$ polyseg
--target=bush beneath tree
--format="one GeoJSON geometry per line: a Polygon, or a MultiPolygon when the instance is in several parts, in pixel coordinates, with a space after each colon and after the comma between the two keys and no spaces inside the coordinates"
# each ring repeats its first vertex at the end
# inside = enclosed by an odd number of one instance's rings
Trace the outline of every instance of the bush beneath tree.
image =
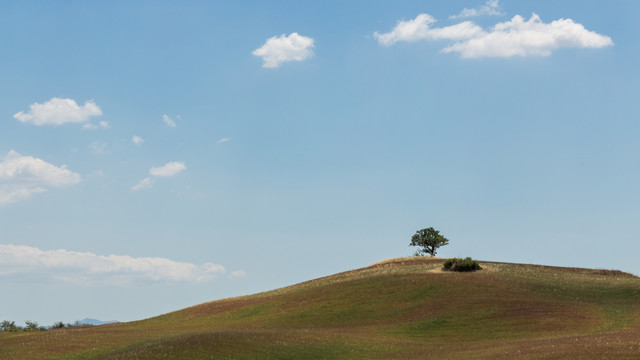
{"type": "Polygon", "coordinates": [[[443,267],[444,270],[452,271],[465,272],[480,270],[482,269],[477,260],[473,260],[469,257],[465,258],[466,259],[456,258],[448,259],[444,262],[443,267]]]}

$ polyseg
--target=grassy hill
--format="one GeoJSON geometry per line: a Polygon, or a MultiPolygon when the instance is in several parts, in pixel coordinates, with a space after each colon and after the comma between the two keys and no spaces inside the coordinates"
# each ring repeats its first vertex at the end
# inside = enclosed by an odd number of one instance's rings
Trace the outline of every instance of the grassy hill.
{"type": "Polygon", "coordinates": [[[0,333],[0,359],[324,359],[640,359],[640,278],[623,272],[488,262],[481,262],[484,270],[472,273],[441,272],[442,258],[403,258],[384,261],[365,268],[354,270],[259,294],[206,303],[146,320],[82,328],[73,328],[27,333],[0,333]]]}

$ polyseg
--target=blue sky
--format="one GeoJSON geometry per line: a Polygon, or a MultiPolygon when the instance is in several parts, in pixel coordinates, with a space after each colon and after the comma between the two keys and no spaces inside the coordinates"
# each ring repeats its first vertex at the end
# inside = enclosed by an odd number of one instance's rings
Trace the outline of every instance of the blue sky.
{"type": "Polygon", "coordinates": [[[470,256],[484,260],[617,269],[640,274],[637,258],[640,231],[639,92],[639,43],[636,35],[640,4],[635,2],[487,1],[241,2],[4,2],[0,4],[0,99],[0,278],[5,295],[0,298],[0,319],[39,321],[42,325],[85,318],[134,320],[211,300],[263,291],[413,253],[408,245],[415,230],[433,225],[451,240],[438,256],[470,256]]]}

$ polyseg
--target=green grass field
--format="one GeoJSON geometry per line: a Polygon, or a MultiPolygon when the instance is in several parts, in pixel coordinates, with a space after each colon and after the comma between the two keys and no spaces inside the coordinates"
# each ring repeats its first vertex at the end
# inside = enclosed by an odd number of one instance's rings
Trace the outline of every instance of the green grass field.
{"type": "Polygon", "coordinates": [[[260,294],[211,302],[141,321],[80,328],[69,328],[39,332],[0,333],[0,359],[429,359],[640,359],[640,278],[623,272],[487,262],[480,262],[484,270],[470,273],[441,272],[443,258],[403,258],[390,260],[359,269],[260,294]]]}

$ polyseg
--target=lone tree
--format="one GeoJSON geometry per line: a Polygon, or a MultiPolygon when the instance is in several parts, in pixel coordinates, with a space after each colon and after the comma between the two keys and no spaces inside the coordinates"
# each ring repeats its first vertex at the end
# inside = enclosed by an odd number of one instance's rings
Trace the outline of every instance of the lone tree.
{"type": "Polygon", "coordinates": [[[430,254],[430,256],[435,256],[437,248],[448,244],[448,240],[444,236],[440,235],[439,231],[434,229],[432,226],[428,228],[419,230],[412,236],[410,246],[418,246],[423,247],[416,251],[415,255],[418,256],[425,254],[430,254]]]}

